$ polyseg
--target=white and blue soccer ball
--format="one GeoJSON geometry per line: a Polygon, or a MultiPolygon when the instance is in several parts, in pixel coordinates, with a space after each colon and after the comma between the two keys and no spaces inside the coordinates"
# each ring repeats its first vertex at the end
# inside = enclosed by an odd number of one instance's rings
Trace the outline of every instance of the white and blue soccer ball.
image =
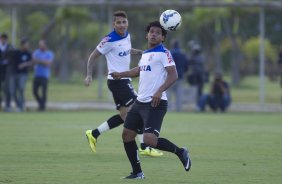
{"type": "Polygon", "coordinates": [[[181,25],[182,20],[181,16],[177,11],[173,10],[167,10],[163,12],[160,17],[160,23],[164,29],[170,31],[174,31],[178,29],[181,25]]]}

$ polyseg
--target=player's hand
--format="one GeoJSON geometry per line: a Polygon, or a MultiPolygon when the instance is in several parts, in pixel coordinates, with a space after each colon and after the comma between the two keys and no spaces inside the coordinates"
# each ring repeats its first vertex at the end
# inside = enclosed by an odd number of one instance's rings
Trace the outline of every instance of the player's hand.
{"type": "Polygon", "coordinates": [[[158,91],[152,96],[152,100],[151,105],[153,107],[157,107],[160,103],[162,94],[163,93],[158,91]]]}
{"type": "Polygon", "coordinates": [[[87,75],[84,81],[85,86],[89,86],[91,84],[92,80],[92,76],[87,75]]]}
{"type": "Polygon", "coordinates": [[[120,79],[121,77],[120,73],[118,72],[114,72],[109,74],[115,79],[120,79]]]}

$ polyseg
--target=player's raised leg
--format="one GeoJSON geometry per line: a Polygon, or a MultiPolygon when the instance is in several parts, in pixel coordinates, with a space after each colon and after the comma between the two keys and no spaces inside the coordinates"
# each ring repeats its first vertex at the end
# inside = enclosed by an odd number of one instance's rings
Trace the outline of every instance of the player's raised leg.
{"type": "Polygon", "coordinates": [[[113,116],[106,121],[104,122],[95,129],[93,130],[87,130],[86,132],[86,136],[90,146],[91,149],[95,154],[96,150],[96,146],[98,137],[103,133],[109,130],[119,126],[119,125],[123,124],[124,121],[123,120],[119,114],[117,114],[113,116]]]}
{"type": "MultiPolygon", "coordinates": [[[[189,171],[191,167],[191,161],[189,153],[187,148],[180,148],[176,145],[168,140],[169,139],[161,138],[157,138],[157,143],[154,147],[154,145],[150,143],[152,142],[147,142],[147,144],[151,146],[161,150],[170,152],[176,154],[182,163],[186,171],[189,171]]],[[[145,135],[145,139],[146,141],[146,137],[145,135]]]]}

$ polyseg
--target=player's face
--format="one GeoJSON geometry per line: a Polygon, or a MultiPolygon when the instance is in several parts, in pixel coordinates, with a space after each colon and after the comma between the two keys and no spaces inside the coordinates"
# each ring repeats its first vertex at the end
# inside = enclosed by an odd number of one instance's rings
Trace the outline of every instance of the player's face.
{"type": "Polygon", "coordinates": [[[151,47],[158,45],[163,42],[165,38],[162,34],[162,29],[158,27],[151,27],[146,37],[147,37],[149,45],[153,46],[151,47]]]}
{"type": "Polygon", "coordinates": [[[118,16],[120,17],[115,17],[115,19],[113,23],[113,26],[115,30],[119,35],[124,36],[128,28],[128,22],[127,18],[122,17],[118,16]]]}

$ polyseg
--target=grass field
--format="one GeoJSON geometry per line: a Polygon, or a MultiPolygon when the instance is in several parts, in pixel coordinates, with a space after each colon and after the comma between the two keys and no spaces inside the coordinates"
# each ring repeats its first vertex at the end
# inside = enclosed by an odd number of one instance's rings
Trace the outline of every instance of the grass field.
{"type": "Polygon", "coordinates": [[[130,173],[130,166],[123,149],[121,138],[121,127],[102,135],[99,139],[96,155],[92,154],[89,147],[84,134],[85,130],[96,126],[115,112],[109,111],[77,112],[58,112],[11,114],[0,113],[0,183],[25,184],[104,184],[133,183],[166,184],[181,183],[210,184],[279,184],[282,180],[282,161],[281,157],[282,147],[282,114],[231,114],[233,113],[223,114],[168,113],[165,119],[161,135],[180,145],[189,147],[192,159],[192,172],[186,173],[176,156],[166,152],[163,157],[155,158],[141,157],[143,169],[147,179],[143,181],[124,181],[119,178],[130,173]]]}

